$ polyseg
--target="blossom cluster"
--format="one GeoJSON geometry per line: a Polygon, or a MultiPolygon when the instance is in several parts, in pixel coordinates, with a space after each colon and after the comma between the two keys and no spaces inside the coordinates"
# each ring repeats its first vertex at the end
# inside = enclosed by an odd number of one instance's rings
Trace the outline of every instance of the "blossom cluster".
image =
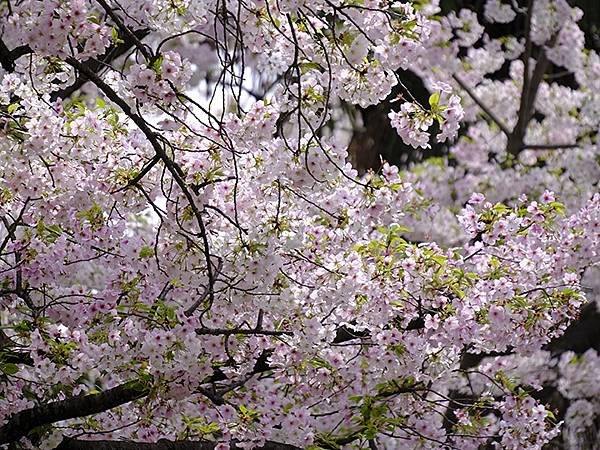
{"type": "Polygon", "coordinates": [[[452,93],[451,85],[441,82],[432,83],[433,92],[429,99],[430,110],[426,110],[416,102],[403,102],[399,112],[393,111],[389,113],[390,122],[392,126],[396,130],[403,141],[414,148],[430,148],[428,131],[434,120],[438,122],[441,130],[436,137],[438,142],[443,142],[452,139],[457,136],[461,121],[464,115],[460,97],[452,93]]]}

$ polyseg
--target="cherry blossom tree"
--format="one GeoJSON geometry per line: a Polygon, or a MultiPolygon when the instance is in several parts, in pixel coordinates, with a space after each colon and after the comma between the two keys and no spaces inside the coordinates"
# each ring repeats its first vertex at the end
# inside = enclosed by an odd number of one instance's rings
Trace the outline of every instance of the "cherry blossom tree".
{"type": "Polygon", "coordinates": [[[481,11],[462,9],[442,15],[437,1],[393,2],[374,0],[235,1],[135,0],[10,0],[0,3],[0,274],[0,445],[6,448],[77,449],[466,449],[484,448],[539,449],[553,439],[571,443],[596,420],[600,358],[593,348],[576,354],[570,342],[573,324],[594,298],[587,287],[600,259],[600,201],[597,145],[600,57],[585,47],[580,11],[563,0],[529,0],[528,4],[488,0],[481,11]],[[441,145],[445,156],[403,169],[386,162],[362,175],[349,162],[348,149],[359,108],[391,104],[386,120],[413,152],[441,145]],[[407,69],[417,75],[428,91],[426,101],[419,101],[403,81],[407,69]],[[485,28],[512,22],[523,25],[523,35],[493,37],[485,28]],[[547,387],[568,401],[568,409],[554,411],[547,387]],[[576,80],[565,87],[560,71],[576,80]]]}

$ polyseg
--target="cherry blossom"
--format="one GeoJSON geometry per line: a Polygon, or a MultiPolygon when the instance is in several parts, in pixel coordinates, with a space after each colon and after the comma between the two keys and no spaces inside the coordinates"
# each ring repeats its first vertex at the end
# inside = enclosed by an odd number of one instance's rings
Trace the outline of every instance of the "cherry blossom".
{"type": "Polygon", "coordinates": [[[600,196],[597,192],[598,56],[587,49],[578,22],[582,12],[561,0],[538,0],[531,11],[516,11],[508,2],[486,1],[482,21],[507,23],[524,14],[531,27],[526,40],[492,38],[474,10],[462,9],[441,17],[438,2],[273,1],[257,0],[236,2],[57,0],[46,2],[22,1],[0,7],[3,24],[0,45],[0,446],[8,448],[101,448],[102,441],[177,445],[196,441],[211,448],[335,448],[470,449],[486,443],[500,448],[539,449],[562,433],[569,440],[592,424],[598,407],[594,393],[599,357],[593,348],[580,355],[555,347],[586,307],[586,279],[600,260],[600,196]],[[387,116],[401,139],[416,151],[444,143],[448,153],[403,170],[389,164],[360,176],[348,161],[348,137],[338,124],[348,123],[355,109],[387,104],[394,106],[387,116]],[[409,68],[421,78],[430,95],[424,106],[405,90],[400,73],[409,68]],[[548,61],[572,72],[580,88],[568,88],[538,74],[548,61]],[[539,392],[551,382],[570,405],[558,418],[539,392]],[[491,77],[506,64],[506,78],[491,77]]]}

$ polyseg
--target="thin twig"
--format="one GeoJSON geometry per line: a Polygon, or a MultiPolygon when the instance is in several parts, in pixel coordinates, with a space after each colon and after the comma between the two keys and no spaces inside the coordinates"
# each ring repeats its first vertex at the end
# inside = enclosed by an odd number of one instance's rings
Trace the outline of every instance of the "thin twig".
{"type": "Polygon", "coordinates": [[[500,129],[508,138],[512,134],[508,128],[496,115],[473,91],[458,75],[454,74],[453,77],[460,86],[472,99],[481,109],[500,129]]]}

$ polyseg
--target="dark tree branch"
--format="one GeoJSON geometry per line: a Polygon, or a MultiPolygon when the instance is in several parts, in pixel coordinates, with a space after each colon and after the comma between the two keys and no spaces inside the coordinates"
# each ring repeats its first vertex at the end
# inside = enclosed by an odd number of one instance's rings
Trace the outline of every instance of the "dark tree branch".
{"type": "Polygon", "coordinates": [[[512,134],[508,128],[498,117],[473,91],[456,73],[453,77],[454,79],[460,86],[472,99],[481,109],[500,129],[508,138],[512,134]]]}
{"type": "Polygon", "coordinates": [[[0,427],[0,444],[6,444],[14,442],[27,435],[30,431],[39,426],[54,423],[59,421],[81,417],[99,413],[144,397],[149,393],[148,389],[140,386],[137,382],[132,381],[97,394],[84,395],[69,398],[65,400],[52,402],[21,411],[11,416],[6,424],[0,427]]]}
{"type": "Polygon", "coordinates": [[[150,143],[156,154],[163,162],[165,166],[181,190],[189,204],[200,229],[200,234],[204,248],[204,254],[206,261],[206,268],[209,281],[209,295],[211,305],[214,300],[214,294],[213,289],[215,278],[210,257],[209,243],[203,218],[192,194],[188,188],[183,171],[179,165],[173,160],[169,156],[158,140],[158,136],[141,116],[135,113],[127,103],[108,85],[95,73],[89,67],[72,57],[68,57],[65,61],[75,69],[89,78],[106,96],[110,100],[120,107],[123,112],[131,119],[142,132],[150,143]]]}
{"type": "MultiPolygon", "coordinates": [[[[507,153],[517,156],[525,147],[524,140],[527,128],[533,116],[535,101],[540,84],[550,64],[543,46],[539,52],[538,59],[530,79],[528,65],[525,65],[522,91],[520,105],[518,113],[517,123],[509,136],[507,147],[507,153]]],[[[553,47],[558,36],[558,31],[545,46],[553,47]]],[[[529,55],[525,54],[525,58],[529,59],[529,55]]],[[[531,12],[529,12],[529,17],[531,16],[531,12]]]]}
{"type": "MultiPolygon", "coordinates": [[[[110,63],[120,56],[128,52],[135,44],[133,40],[126,34],[120,44],[110,46],[104,55],[98,60],[92,59],[84,63],[92,72],[97,73],[106,65],[110,63]]],[[[67,98],[84,85],[89,79],[84,74],[80,74],[72,85],[66,87],[51,94],[51,100],[62,99],[67,98]]],[[[131,32],[138,42],[149,34],[149,29],[141,29],[131,32]]]]}
{"type": "Polygon", "coordinates": [[[120,192],[130,188],[137,185],[150,171],[153,168],[161,161],[160,156],[156,155],[147,163],[146,163],[139,173],[124,186],[117,189],[110,194],[112,194],[120,192]]]}
{"type": "MultiPolygon", "coordinates": [[[[93,59],[86,62],[85,65],[91,72],[96,73],[103,67],[128,51],[134,46],[141,44],[141,40],[149,34],[149,29],[142,29],[134,31],[127,29],[127,33],[123,37],[123,42],[115,45],[111,45],[103,56],[99,59],[93,59]]],[[[22,45],[10,51],[2,39],[0,39],[0,65],[8,72],[13,72],[15,68],[15,61],[22,56],[33,52],[31,48],[27,45],[22,45]]],[[[84,75],[79,75],[73,84],[50,94],[52,102],[59,98],[64,99],[68,97],[83,86],[89,79],[84,75]]]]}
{"type": "Polygon", "coordinates": [[[289,335],[293,335],[293,333],[289,331],[267,330],[248,329],[240,328],[225,329],[223,328],[196,328],[196,334],[201,335],[225,336],[238,335],[255,335],[274,336],[289,335]]]}
{"type": "MultiPolygon", "coordinates": [[[[195,311],[205,300],[209,295],[210,290],[213,289],[211,285],[205,287],[202,293],[198,298],[189,308],[184,311],[184,314],[189,318],[195,311]]],[[[215,280],[219,276],[222,270],[223,260],[219,258],[218,263],[214,268],[214,275],[215,280]]],[[[210,263],[212,264],[212,260],[210,263]]]]}
{"type": "Polygon", "coordinates": [[[10,51],[2,39],[0,39],[0,64],[4,70],[11,73],[14,69],[14,62],[10,56],[10,51]]]}
{"type": "MultiPolygon", "coordinates": [[[[209,441],[173,441],[161,440],[155,443],[148,443],[125,441],[111,441],[103,440],[91,441],[72,439],[65,439],[56,450],[213,450],[217,443],[209,441]]],[[[296,446],[272,441],[268,441],[262,446],[255,450],[301,450],[301,448],[296,446]]],[[[234,442],[230,444],[230,450],[242,450],[234,442]]]]}
{"type": "Polygon", "coordinates": [[[27,45],[23,45],[16,48],[12,50],[9,50],[3,40],[0,37],[0,64],[5,71],[9,72],[13,72],[15,68],[15,61],[21,57],[32,52],[31,48],[27,45]]]}
{"type": "Polygon", "coordinates": [[[13,349],[16,345],[6,334],[3,330],[0,329],[0,363],[25,364],[23,365],[33,366],[33,361],[30,355],[26,352],[22,352],[14,351],[13,349]]]}
{"type": "Polygon", "coordinates": [[[138,36],[127,27],[120,18],[106,2],[105,0],[97,0],[97,1],[111,18],[117,26],[124,34],[128,39],[143,55],[148,63],[153,62],[153,56],[150,49],[142,43],[138,36]]]}
{"type": "Polygon", "coordinates": [[[577,144],[523,144],[521,148],[523,150],[527,149],[538,150],[549,150],[562,149],[577,148],[580,146],[577,144]]]}
{"type": "MultiPolygon", "coordinates": [[[[523,149],[553,149],[578,147],[571,144],[547,145],[524,144],[524,140],[527,128],[533,116],[535,101],[539,87],[550,64],[549,60],[543,47],[539,49],[539,54],[532,74],[530,76],[530,59],[532,54],[533,46],[531,39],[531,22],[534,0],[528,0],[526,27],[525,31],[526,39],[525,51],[523,55],[524,70],[522,88],[518,113],[517,122],[512,132],[495,114],[473,91],[457,74],[453,75],[454,79],[491,120],[495,123],[508,138],[507,153],[516,157],[523,149]]],[[[558,37],[558,32],[546,43],[546,47],[553,47],[558,37]]]]}

